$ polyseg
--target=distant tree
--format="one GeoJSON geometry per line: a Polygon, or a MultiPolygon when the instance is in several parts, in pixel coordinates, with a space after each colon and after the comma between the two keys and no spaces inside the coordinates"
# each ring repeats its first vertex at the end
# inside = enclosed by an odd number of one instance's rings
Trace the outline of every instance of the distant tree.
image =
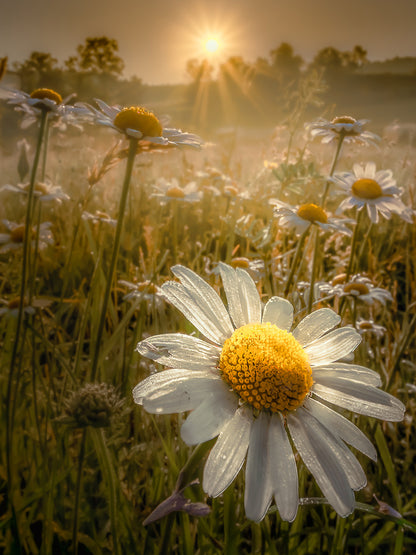
{"type": "Polygon", "coordinates": [[[198,84],[202,81],[203,82],[208,82],[212,80],[212,76],[214,68],[210,62],[206,59],[201,60],[197,59],[189,59],[186,64],[186,72],[194,84],[198,84]]]}
{"type": "Polygon", "coordinates": [[[340,70],[344,65],[345,56],[342,52],[337,49],[333,47],[325,47],[316,54],[312,63],[313,67],[321,68],[326,71],[332,72],[340,70]]]}
{"type": "Polygon", "coordinates": [[[349,54],[348,64],[351,69],[359,68],[368,63],[367,52],[362,46],[356,45],[353,49],[349,54]]]}
{"type": "Polygon", "coordinates": [[[14,67],[16,72],[19,76],[21,81],[21,86],[23,90],[32,90],[35,88],[43,86],[51,88],[59,87],[61,71],[57,64],[58,60],[49,53],[37,51],[33,51],[27,59],[21,63],[15,62],[14,67]]]}
{"type": "Polygon", "coordinates": [[[271,62],[271,66],[279,81],[288,79],[292,80],[299,77],[299,74],[304,61],[302,57],[294,54],[294,49],[289,43],[281,42],[280,46],[270,52],[271,62]]]}
{"type": "Polygon", "coordinates": [[[111,39],[105,36],[100,37],[86,38],[85,43],[77,46],[77,56],[72,56],[65,61],[65,65],[68,70],[73,71],[87,72],[110,75],[116,77],[121,75],[124,69],[124,62],[121,57],[117,54],[118,50],[118,43],[115,39],[111,39]]]}

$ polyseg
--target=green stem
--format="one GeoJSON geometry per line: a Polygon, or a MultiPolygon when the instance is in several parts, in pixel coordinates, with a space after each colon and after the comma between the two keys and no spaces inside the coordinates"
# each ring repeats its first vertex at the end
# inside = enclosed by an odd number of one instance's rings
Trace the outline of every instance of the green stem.
{"type": "Polygon", "coordinates": [[[291,267],[289,275],[287,279],[284,291],[284,296],[286,297],[288,295],[293,279],[296,270],[298,266],[299,260],[301,255],[305,240],[309,231],[309,226],[303,233],[300,238],[298,242],[294,258],[291,267]]]}
{"type": "Polygon", "coordinates": [[[116,230],[109,270],[107,276],[107,280],[102,307],[92,363],[91,377],[91,381],[95,380],[97,373],[100,348],[106,319],[106,315],[109,302],[112,284],[117,261],[123,224],[126,205],[131,177],[136,153],[138,140],[134,138],[130,138],[129,148],[125,174],[123,186],[120,200],[118,217],[116,230]]]}
{"type": "Polygon", "coordinates": [[[354,230],[352,239],[351,244],[350,256],[346,272],[346,276],[345,281],[347,282],[354,269],[355,259],[354,255],[355,253],[358,239],[358,235],[359,229],[363,220],[364,210],[358,212],[356,223],[354,230]]]}
{"type": "MultiPolygon", "coordinates": [[[[10,362],[9,376],[8,376],[6,400],[6,451],[8,491],[12,492],[12,474],[13,444],[12,440],[13,432],[13,425],[12,408],[14,404],[13,385],[19,344],[22,336],[21,331],[24,313],[24,300],[27,280],[29,251],[31,242],[31,234],[34,199],[34,192],[35,182],[48,114],[44,109],[41,113],[40,126],[34,160],[33,162],[29,186],[25,222],[23,245],[22,266],[20,290],[20,301],[17,318],[16,331],[10,362]]],[[[9,500],[12,497],[9,492],[9,500]]]]}
{"type": "Polygon", "coordinates": [[[72,539],[72,550],[74,555],[77,555],[78,551],[78,538],[79,516],[79,509],[81,494],[81,486],[83,470],[83,466],[85,454],[86,442],[86,429],[84,429],[81,441],[80,453],[79,454],[77,472],[77,477],[75,493],[74,516],[73,522],[72,539]]]}
{"type": "Polygon", "coordinates": [[[310,283],[310,289],[308,301],[308,315],[312,311],[312,307],[314,298],[314,286],[316,279],[318,267],[319,253],[319,227],[316,227],[315,234],[314,252],[310,283]]]}
{"type": "MultiPolygon", "coordinates": [[[[339,136],[339,138],[336,151],[334,157],[329,176],[330,176],[331,178],[334,173],[339,157],[341,150],[342,145],[345,137],[345,134],[341,132],[339,136]]],[[[329,190],[329,185],[330,187],[331,181],[327,180],[324,192],[321,203],[322,207],[324,207],[329,190]]]]}
{"type": "Polygon", "coordinates": [[[47,119],[45,127],[45,132],[43,148],[42,166],[41,169],[41,181],[44,182],[45,178],[46,171],[47,151],[48,151],[49,135],[49,119],[47,119]]]}

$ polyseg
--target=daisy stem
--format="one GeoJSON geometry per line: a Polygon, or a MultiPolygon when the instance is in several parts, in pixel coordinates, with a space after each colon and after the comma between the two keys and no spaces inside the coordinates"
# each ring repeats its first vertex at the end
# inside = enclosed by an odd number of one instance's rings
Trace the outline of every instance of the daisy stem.
{"type": "Polygon", "coordinates": [[[81,486],[83,470],[83,466],[85,454],[86,440],[86,429],[84,428],[82,435],[80,450],[78,458],[77,476],[76,483],[75,493],[74,516],[72,534],[72,551],[74,555],[77,555],[78,551],[78,537],[79,515],[79,509],[81,493],[81,486]]]}
{"type": "Polygon", "coordinates": [[[295,255],[291,267],[289,275],[287,279],[284,291],[284,296],[286,297],[288,295],[293,279],[296,270],[298,266],[299,261],[302,251],[309,229],[309,226],[303,233],[300,238],[297,245],[295,255]]]}
{"type": "MultiPolygon", "coordinates": [[[[41,114],[39,131],[36,149],[31,174],[28,192],[23,243],[22,268],[20,290],[20,301],[18,311],[15,337],[10,362],[9,376],[8,376],[6,400],[6,450],[8,490],[12,492],[12,484],[13,444],[12,440],[13,432],[13,418],[14,396],[12,391],[19,344],[22,337],[21,331],[24,313],[24,299],[26,288],[28,269],[29,271],[29,252],[31,241],[32,222],[34,201],[34,192],[35,182],[46,125],[48,114],[46,110],[42,110],[41,114]]],[[[9,493],[9,499],[13,498],[9,493]]]]}
{"type": "Polygon", "coordinates": [[[44,138],[43,145],[43,154],[42,159],[41,176],[41,180],[43,183],[45,179],[46,169],[46,164],[48,147],[49,139],[49,118],[47,118],[45,128],[44,138]]]}
{"type": "Polygon", "coordinates": [[[312,310],[314,295],[314,286],[317,275],[318,264],[319,256],[320,239],[319,234],[319,229],[316,225],[315,236],[314,251],[312,267],[310,283],[310,291],[308,301],[308,308],[307,313],[309,314],[312,310]]]}
{"type": "Polygon", "coordinates": [[[130,138],[128,154],[125,174],[120,201],[116,230],[109,270],[107,274],[107,281],[103,301],[95,345],[94,354],[92,361],[91,381],[95,380],[98,368],[98,363],[102,337],[104,330],[107,310],[109,302],[114,273],[116,268],[125,211],[129,188],[137,147],[138,140],[134,138],[130,138]]]}
{"type": "Polygon", "coordinates": [[[363,218],[364,211],[362,210],[358,212],[356,223],[351,243],[350,252],[350,256],[346,272],[346,276],[345,281],[347,282],[350,276],[353,272],[355,263],[355,259],[354,255],[356,250],[358,238],[358,234],[363,218]]]}
{"type": "MultiPolygon", "coordinates": [[[[338,161],[345,135],[342,131],[339,136],[339,138],[336,151],[334,157],[329,176],[330,178],[334,174],[336,166],[338,161]]],[[[324,192],[321,203],[322,207],[324,207],[329,190],[329,185],[330,187],[331,181],[327,179],[324,192]]]]}

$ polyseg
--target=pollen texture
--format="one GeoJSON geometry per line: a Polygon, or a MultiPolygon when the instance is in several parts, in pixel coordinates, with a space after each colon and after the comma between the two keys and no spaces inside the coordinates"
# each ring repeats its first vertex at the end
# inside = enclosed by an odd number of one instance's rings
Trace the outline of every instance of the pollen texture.
{"type": "Polygon", "coordinates": [[[131,107],[122,109],[115,117],[113,121],[115,126],[122,130],[132,129],[140,132],[145,136],[151,137],[162,136],[162,126],[156,116],[151,112],[141,107],[131,107]]]}
{"type": "Polygon", "coordinates": [[[245,325],[237,329],[230,338],[225,341],[220,358],[220,369],[225,380],[236,391],[243,401],[247,402],[257,409],[268,409],[273,412],[281,412],[286,413],[299,407],[310,390],[313,384],[311,368],[306,353],[297,340],[289,333],[270,323],[245,325]]]}
{"type": "Polygon", "coordinates": [[[364,199],[375,199],[383,196],[383,192],[381,187],[375,180],[368,178],[359,178],[352,186],[352,193],[357,197],[364,199]]]}
{"type": "Polygon", "coordinates": [[[60,94],[50,89],[46,88],[41,88],[34,90],[30,95],[31,98],[40,100],[47,99],[51,100],[57,104],[59,104],[62,102],[62,98],[60,94]]]}

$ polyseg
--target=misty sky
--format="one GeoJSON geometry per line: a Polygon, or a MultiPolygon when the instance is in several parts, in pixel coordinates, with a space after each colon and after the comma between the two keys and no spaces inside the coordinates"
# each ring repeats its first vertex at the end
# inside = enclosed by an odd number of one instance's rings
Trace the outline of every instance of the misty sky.
{"type": "Polygon", "coordinates": [[[309,60],[324,46],[333,46],[341,50],[351,50],[357,43],[366,48],[370,59],[380,60],[397,56],[416,55],[415,25],[416,19],[416,0],[146,0],[121,0],[110,2],[106,0],[0,0],[0,57],[7,55],[10,61],[23,61],[33,51],[50,52],[61,62],[76,52],[76,47],[90,37],[105,35],[118,41],[120,55],[126,63],[125,76],[135,75],[150,84],[182,82],[186,80],[185,66],[188,59],[205,55],[202,41],[209,35],[218,35],[220,47],[213,61],[233,55],[240,55],[247,61],[253,61],[258,57],[267,57],[270,51],[284,41],[291,43],[297,53],[309,60]]]}

